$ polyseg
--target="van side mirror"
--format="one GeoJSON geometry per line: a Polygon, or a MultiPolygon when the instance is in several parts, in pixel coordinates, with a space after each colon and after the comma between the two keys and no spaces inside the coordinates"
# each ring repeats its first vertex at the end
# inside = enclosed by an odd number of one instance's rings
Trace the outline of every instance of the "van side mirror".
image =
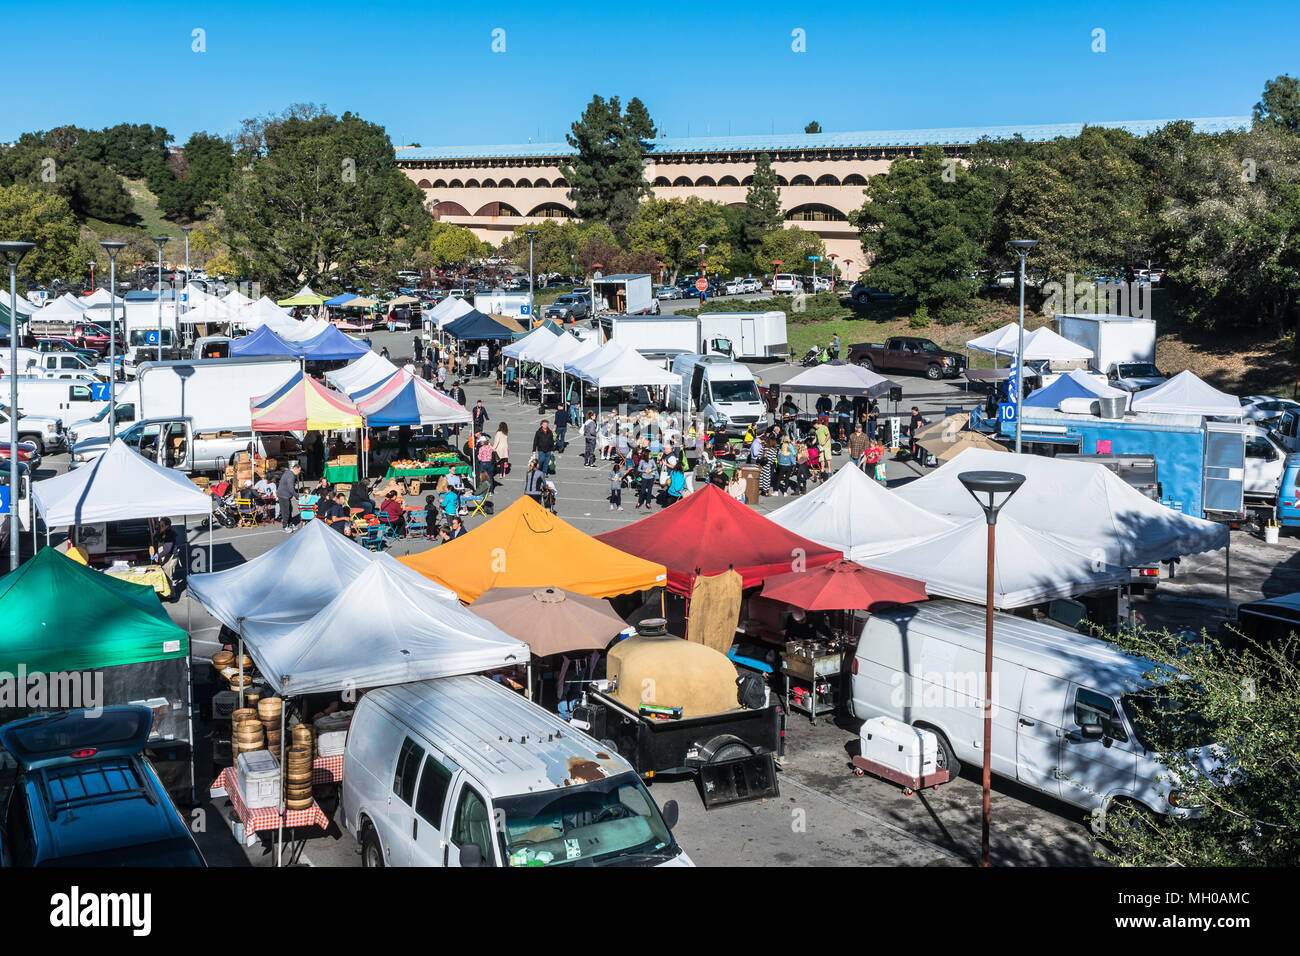
{"type": "Polygon", "coordinates": [[[679,806],[676,800],[670,800],[665,803],[661,809],[661,815],[666,826],[670,830],[676,827],[679,820],[679,806]]]}
{"type": "Polygon", "coordinates": [[[1104,735],[1104,731],[1101,725],[1097,724],[1087,724],[1080,727],[1080,735],[1086,740],[1100,740],[1104,735]]]}
{"type": "Polygon", "coordinates": [[[459,861],[462,867],[477,867],[482,866],[483,860],[481,848],[477,844],[469,843],[460,848],[459,861]]]}

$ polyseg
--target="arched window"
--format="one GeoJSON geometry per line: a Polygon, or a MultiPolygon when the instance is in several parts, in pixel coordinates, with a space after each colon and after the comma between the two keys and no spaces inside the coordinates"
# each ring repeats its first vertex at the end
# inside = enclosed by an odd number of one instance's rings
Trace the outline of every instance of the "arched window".
{"type": "Polygon", "coordinates": [[[502,179],[499,183],[499,188],[514,188],[515,184],[513,180],[509,179],[502,179]]]}
{"type": "Polygon", "coordinates": [[[433,187],[429,180],[425,179],[420,179],[418,183],[418,187],[422,189],[428,189],[433,187]]]}
{"type": "Polygon", "coordinates": [[[551,218],[573,218],[573,211],[564,206],[557,203],[545,203],[536,207],[529,212],[528,216],[534,217],[551,218]]]}
{"type": "Polygon", "coordinates": [[[465,184],[465,188],[480,188],[480,184],[478,180],[470,178],[472,179],[467,180],[465,184]]]}
{"type": "Polygon", "coordinates": [[[538,178],[533,184],[535,188],[550,188],[551,184],[547,179],[543,178],[538,178]]]}
{"type": "Polygon", "coordinates": [[[698,187],[713,187],[717,185],[716,181],[711,177],[706,175],[698,178],[694,184],[698,187]]]}
{"type": "Polygon", "coordinates": [[[809,176],[802,174],[798,174],[790,180],[790,186],[813,186],[813,181],[809,176]]]}
{"type": "Polygon", "coordinates": [[[783,175],[777,174],[777,180],[778,186],[783,187],[789,186],[790,182],[783,175]]]}
{"type": "Polygon", "coordinates": [[[747,187],[752,184],[754,178],[753,175],[748,175],[741,180],[740,185],[747,187]]]}
{"type": "Polygon", "coordinates": [[[662,187],[667,187],[671,185],[670,181],[665,177],[661,176],[655,178],[653,182],[653,187],[657,188],[662,187]]]}
{"type": "Polygon", "coordinates": [[[458,203],[449,201],[443,201],[436,204],[433,209],[434,218],[440,218],[443,216],[469,216],[468,212],[463,206],[458,203]]]}
{"type": "Polygon", "coordinates": [[[461,180],[457,179],[452,179],[448,185],[448,188],[463,188],[464,185],[461,180]]]}
{"type": "Polygon", "coordinates": [[[844,177],[842,181],[842,185],[849,186],[863,186],[867,185],[867,181],[865,177],[855,172],[844,177]]]}
{"type": "Polygon", "coordinates": [[[788,211],[785,215],[786,221],[835,222],[842,222],[847,221],[847,216],[837,209],[823,204],[804,204],[788,211]]]}
{"type": "Polygon", "coordinates": [[[482,183],[482,188],[496,188],[497,184],[495,180],[488,178],[490,179],[485,179],[482,183]]]}
{"type": "Polygon", "coordinates": [[[435,180],[431,188],[437,189],[441,189],[448,188],[448,184],[445,180],[440,178],[441,179],[435,180]]]}
{"type": "Polygon", "coordinates": [[[493,202],[485,205],[480,208],[475,215],[491,217],[506,216],[518,217],[520,214],[516,209],[507,203],[499,202],[493,202]]]}
{"type": "Polygon", "coordinates": [[[679,176],[674,181],[672,185],[676,187],[689,187],[693,186],[693,182],[689,177],[683,176],[679,176]]]}
{"type": "Polygon", "coordinates": [[[528,179],[524,178],[520,179],[516,182],[516,188],[532,188],[532,182],[528,179]]]}
{"type": "Polygon", "coordinates": [[[720,186],[729,186],[733,187],[741,185],[735,176],[726,175],[719,179],[717,185],[720,186]]]}
{"type": "Polygon", "coordinates": [[[838,186],[842,184],[838,178],[830,173],[819,176],[816,182],[816,186],[838,186]]]}
{"type": "Polygon", "coordinates": [[[567,181],[562,178],[557,178],[552,184],[552,188],[567,188],[568,186],[567,181]]]}

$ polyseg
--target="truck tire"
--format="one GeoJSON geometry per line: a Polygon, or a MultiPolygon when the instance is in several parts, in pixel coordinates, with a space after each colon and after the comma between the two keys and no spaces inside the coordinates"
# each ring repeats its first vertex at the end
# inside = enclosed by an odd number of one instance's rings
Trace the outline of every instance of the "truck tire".
{"type": "Polygon", "coordinates": [[[932,363],[926,366],[925,372],[926,378],[932,381],[939,381],[942,377],[942,368],[937,364],[932,363]]]}
{"type": "Polygon", "coordinates": [[[962,763],[956,756],[951,744],[943,733],[936,728],[919,722],[916,726],[934,733],[937,739],[938,747],[937,763],[940,767],[948,770],[950,779],[954,779],[960,775],[962,768],[962,763]]]}
{"type": "Polygon", "coordinates": [[[367,824],[363,830],[361,838],[361,844],[362,866],[366,868],[381,868],[385,866],[382,848],[376,832],[371,824],[367,824]]]}
{"type": "Polygon", "coordinates": [[[38,435],[19,435],[19,442],[27,442],[33,445],[37,456],[44,457],[46,449],[42,437],[38,435]]]}
{"type": "Polygon", "coordinates": [[[723,734],[712,739],[700,749],[703,764],[712,764],[733,759],[751,756],[755,752],[753,747],[734,735],[728,734],[723,734]]]}
{"type": "Polygon", "coordinates": [[[863,357],[858,361],[858,365],[862,368],[868,371],[874,371],[874,364],[869,357],[863,357]]]}

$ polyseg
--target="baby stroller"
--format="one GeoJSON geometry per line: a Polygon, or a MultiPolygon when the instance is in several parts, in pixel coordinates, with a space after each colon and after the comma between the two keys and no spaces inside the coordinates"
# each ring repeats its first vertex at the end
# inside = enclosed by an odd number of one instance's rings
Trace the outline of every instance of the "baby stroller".
{"type": "Polygon", "coordinates": [[[212,501],[212,519],[220,526],[226,528],[234,528],[238,526],[240,521],[240,515],[235,503],[235,497],[229,482],[220,482],[210,486],[212,501]]]}
{"type": "Polygon", "coordinates": [[[541,497],[541,503],[544,508],[552,513],[556,513],[556,491],[552,483],[547,482],[541,497]]]}

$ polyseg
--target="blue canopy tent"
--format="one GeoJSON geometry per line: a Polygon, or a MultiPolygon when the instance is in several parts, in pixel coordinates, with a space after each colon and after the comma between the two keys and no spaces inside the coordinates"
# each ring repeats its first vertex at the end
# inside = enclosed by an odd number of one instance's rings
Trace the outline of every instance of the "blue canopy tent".
{"type": "Polygon", "coordinates": [[[250,335],[232,340],[229,351],[232,357],[239,356],[250,357],[265,356],[290,357],[299,359],[303,358],[303,350],[306,343],[290,343],[271,329],[269,325],[263,325],[250,335]]]}
{"type": "Polygon", "coordinates": [[[514,337],[515,333],[478,310],[474,310],[446,325],[444,331],[456,339],[464,341],[508,340],[514,337]]]}
{"type": "Polygon", "coordinates": [[[469,412],[452,399],[439,393],[433,386],[405,371],[400,371],[375,389],[366,391],[371,395],[356,402],[366,419],[367,427],[375,427],[467,424],[472,420],[469,412]]]}
{"type": "Polygon", "coordinates": [[[371,350],[367,346],[350,338],[335,327],[330,326],[316,336],[298,344],[299,356],[307,360],[349,360],[361,357],[371,350]]]}
{"type": "Polygon", "coordinates": [[[358,298],[357,294],[349,293],[344,293],[326,300],[323,304],[328,307],[342,306],[351,301],[358,298]]]}
{"type": "Polygon", "coordinates": [[[1096,399],[1101,398],[1127,397],[1127,393],[1103,384],[1097,381],[1084,372],[1074,369],[1056,379],[1052,384],[1036,390],[1024,399],[1025,407],[1057,408],[1064,399],[1074,398],[1096,399]]]}

